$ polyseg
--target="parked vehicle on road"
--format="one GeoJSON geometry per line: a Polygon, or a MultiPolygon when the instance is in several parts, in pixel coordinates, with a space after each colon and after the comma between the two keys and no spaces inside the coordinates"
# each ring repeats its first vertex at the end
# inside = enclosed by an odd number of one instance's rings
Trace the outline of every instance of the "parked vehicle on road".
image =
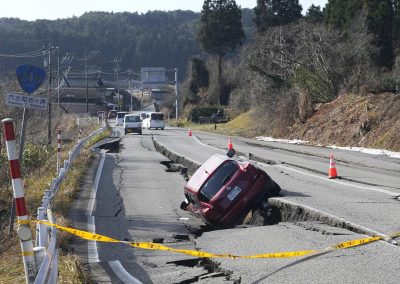
{"type": "Polygon", "coordinates": [[[117,111],[115,110],[110,110],[108,113],[107,118],[110,119],[115,118],[117,115],[117,111]]]}
{"type": "Polygon", "coordinates": [[[128,114],[124,116],[123,126],[125,134],[125,135],[130,132],[132,132],[137,133],[141,135],[142,133],[142,121],[140,117],[140,115],[134,114],[128,114]]]}
{"type": "Polygon", "coordinates": [[[220,155],[217,154],[212,156],[197,170],[184,187],[184,193],[186,200],[182,202],[181,209],[186,210],[201,218],[208,224],[214,227],[232,227],[240,223],[250,210],[265,203],[268,197],[274,196],[278,196],[281,189],[279,185],[275,183],[267,173],[251,162],[238,157],[220,155]]]}
{"type": "Polygon", "coordinates": [[[129,112],[117,112],[117,115],[115,119],[115,124],[116,126],[123,125],[123,123],[125,115],[129,114],[127,113],[129,112]]]}
{"type": "Polygon", "coordinates": [[[152,129],[150,128],[157,129],[162,129],[162,131],[165,127],[164,114],[159,112],[152,112],[146,114],[146,118],[143,121],[143,128],[152,129]]]}

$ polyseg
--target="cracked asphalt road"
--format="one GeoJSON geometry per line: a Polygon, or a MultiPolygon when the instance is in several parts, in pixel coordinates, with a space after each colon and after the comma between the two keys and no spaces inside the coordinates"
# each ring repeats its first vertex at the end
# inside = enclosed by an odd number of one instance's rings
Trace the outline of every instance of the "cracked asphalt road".
{"type": "MultiPolygon", "coordinates": [[[[177,173],[165,172],[166,167],[160,163],[167,159],[155,151],[148,131],[144,131],[144,135],[129,135],[122,137],[120,154],[107,154],[104,166],[104,173],[101,178],[94,215],[96,219],[96,232],[123,240],[148,241],[161,238],[166,244],[182,248],[196,248],[217,253],[252,254],[309,249],[322,249],[330,245],[365,236],[342,229],[332,227],[316,222],[281,223],[277,225],[265,227],[250,227],[206,232],[197,238],[192,235],[189,242],[175,242],[173,234],[190,234],[188,228],[196,229],[203,223],[178,209],[183,196],[184,179],[177,173]]],[[[221,283],[227,281],[241,283],[370,283],[378,282],[397,283],[400,276],[399,249],[382,241],[348,250],[337,251],[322,255],[297,259],[271,259],[241,260],[217,259],[212,261],[213,265],[230,277],[228,281],[224,275],[208,278],[198,277],[209,275],[209,271],[190,257],[163,252],[146,251],[129,248],[125,245],[98,244],[99,263],[90,263],[98,283],[131,283],[127,279],[115,272],[115,263],[119,262],[129,274],[144,283],[198,283],[221,283]]],[[[315,190],[322,191],[317,181],[311,182],[308,188],[299,188],[304,181],[304,177],[281,169],[275,170],[270,169],[274,178],[284,187],[283,192],[296,201],[312,202],[317,207],[323,203],[314,197],[315,190]],[[296,183],[297,188],[291,190],[296,183]]],[[[190,144],[194,156],[199,159],[220,151],[202,148],[190,144]]],[[[180,148],[185,148],[186,138],[181,135],[174,138],[173,143],[180,148]]],[[[162,131],[151,131],[159,138],[169,139],[170,135],[177,135],[166,130],[162,131]]],[[[351,206],[372,205],[368,198],[362,201],[355,199],[351,206]]],[[[334,198],[341,186],[332,186],[330,197],[334,198]]],[[[395,225],[389,220],[381,225],[389,230],[395,225]]],[[[346,208],[344,213],[357,217],[352,211],[346,208]]],[[[221,143],[222,139],[208,139],[216,144],[221,143]]],[[[386,216],[381,212],[376,221],[386,216]]],[[[84,203],[84,198],[79,202],[84,203]]]]}
{"type": "MultiPolygon", "coordinates": [[[[95,207],[93,214],[95,221],[95,232],[104,235],[120,240],[131,241],[142,241],[146,242],[159,241],[171,247],[181,249],[195,249],[194,239],[189,230],[198,230],[203,223],[199,220],[178,209],[182,198],[182,189],[185,182],[184,178],[176,172],[167,172],[166,166],[160,163],[167,159],[155,150],[150,135],[128,135],[124,136],[120,144],[120,153],[106,153],[97,193],[95,207]]],[[[97,247],[99,262],[91,262],[88,257],[93,275],[97,283],[131,283],[136,280],[145,283],[214,283],[229,282],[224,275],[214,274],[197,260],[191,256],[167,252],[136,249],[124,244],[106,243],[97,243],[97,247]]],[[[85,218],[82,214],[87,200],[82,193],[75,206],[74,214],[75,224],[82,228],[85,218]]],[[[77,250],[83,256],[87,255],[84,242],[80,241],[77,250]]]]}

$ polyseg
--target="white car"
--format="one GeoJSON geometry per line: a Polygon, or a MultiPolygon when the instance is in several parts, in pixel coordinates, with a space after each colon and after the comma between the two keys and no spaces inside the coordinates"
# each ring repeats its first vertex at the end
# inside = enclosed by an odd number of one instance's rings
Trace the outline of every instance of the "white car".
{"type": "Polygon", "coordinates": [[[123,123],[125,115],[129,114],[127,113],[129,112],[117,112],[117,115],[115,119],[115,124],[116,126],[123,125],[123,123]]]}
{"type": "Polygon", "coordinates": [[[165,128],[164,115],[163,113],[157,112],[152,112],[147,114],[145,119],[143,121],[143,128],[152,129],[150,128],[157,129],[161,129],[163,130],[165,128]]]}
{"type": "Polygon", "coordinates": [[[125,135],[129,132],[137,133],[141,135],[142,133],[142,121],[140,115],[132,114],[128,114],[124,116],[123,122],[123,126],[125,134],[125,135]]]}

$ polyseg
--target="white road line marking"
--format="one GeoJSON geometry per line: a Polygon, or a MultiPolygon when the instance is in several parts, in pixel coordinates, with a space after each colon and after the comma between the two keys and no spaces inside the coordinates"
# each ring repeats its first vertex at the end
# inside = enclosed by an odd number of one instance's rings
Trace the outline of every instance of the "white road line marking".
{"type": "Polygon", "coordinates": [[[109,261],[108,263],[113,271],[122,282],[129,284],[142,284],[142,282],[135,278],[130,274],[126,271],[126,270],[122,265],[119,260],[115,260],[117,261],[109,261]]]}
{"type": "MultiPolygon", "coordinates": [[[[397,196],[400,194],[397,192],[393,192],[385,189],[363,186],[351,183],[333,179],[328,179],[324,177],[304,171],[297,169],[291,168],[285,165],[269,165],[261,162],[257,162],[257,163],[266,167],[278,167],[292,171],[301,174],[322,180],[322,181],[327,182],[335,183],[343,185],[360,189],[372,191],[383,193],[392,196],[397,196]]],[[[350,224],[367,232],[372,232],[376,234],[382,236],[387,237],[387,235],[369,228],[351,222],[336,215],[329,214],[311,207],[303,205],[297,204],[288,200],[282,199],[284,202],[291,203],[319,212],[337,219],[340,219],[350,224]]],[[[193,136],[194,139],[200,144],[213,148],[221,150],[221,149],[205,144],[197,139],[197,138],[193,136]]],[[[400,195],[399,198],[400,201],[400,195]]]]}
{"type": "MultiPolygon", "coordinates": [[[[332,179],[328,179],[324,177],[304,171],[297,169],[291,168],[285,165],[266,165],[268,164],[258,162],[258,163],[268,167],[278,167],[282,168],[308,176],[322,180],[326,182],[330,182],[339,184],[360,189],[378,192],[386,194],[392,196],[398,196],[400,192],[395,192],[387,190],[380,188],[371,187],[359,185],[343,181],[332,179]]],[[[225,152],[223,150],[210,145],[205,144],[198,139],[197,137],[193,136],[192,136],[196,142],[204,146],[205,146],[225,152]]]]}
{"type": "Polygon", "coordinates": [[[295,207],[300,207],[305,209],[309,211],[316,212],[321,215],[340,221],[346,224],[363,232],[368,233],[372,236],[381,236],[385,238],[389,238],[390,237],[386,234],[369,228],[347,220],[336,215],[330,214],[310,206],[304,205],[288,200],[278,197],[272,197],[271,200],[278,200],[283,203],[288,204],[295,207]]]}
{"type": "Polygon", "coordinates": [[[96,173],[96,174],[92,190],[89,201],[87,209],[87,215],[91,216],[93,212],[96,199],[97,192],[98,186],[105,160],[105,153],[103,149],[101,153],[102,155],[98,169],[96,173]]]}
{"type": "Polygon", "coordinates": [[[204,146],[212,148],[220,151],[224,153],[226,153],[226,151],[222,149],[206,144],[200,141],[196,136],[192,136],[195,141],[200,144],[204,146]]]}
{"type": "Polygon", "coordinates": [[[339,184],[360,189],[365,190],[378,192],[392,196],[396,196],[400,193],[387,190],[380,188],[371,187],[359,185],[343,181],[335,179],[330,179],[314,174],[310,173],[297,169],[292,168],[285,165],[274,165],[272,166],[261,163],[262,164],[266,166],[283,168],[294,172],[308,176],[322,180],[326,182],[336,183],[339,184]]]}
{"type": "MultiPolygon", "coordinates": [[[[93,186],[89,201],[87,206],[88,224],[88,231],[94,233],[96,232],[95,221],[95,216],[92,216],[94,208],[97,192],[99,182],[103,168],[105,159],[105,153],[102,149],[101,154],[101,158],[99,166],[97,170],[96,175],[93,186]]],[[[88,241],[88,259],[89,263],[100,262],[98,253],[97,242],[95,241],[88,241]]]]}
{"type": "MultiPolygon", "coordinates": [[[[105,152],[103,149],[101,152],[101,159],[96,174],[90,198],[87,209],[88,215],[88,231],[94,233],[95,233],[96,229],[95,222],[95,216],[92,216],[94,208],[98,187],[104,165],[105,159],[105,152]]],[[[109,261],[108,263],[113,271],[119,279],[125,283],[134,284],[142,284],[142,283],[126,271],[118,259],[115,261],[109,261]]],[[[88,263],[100,262],[98,252],[97,241],[88,241],[88,263]]]]}
{"type": "MultiPolygon", "coordinates": [[[[91,263],[96,263],[100,262],[98,251],[97,242],[88,240],[88,262],[91,263]]],[[[94,233],[95,233],[95,216],[88,216],[88,231],[94,233]]]]}

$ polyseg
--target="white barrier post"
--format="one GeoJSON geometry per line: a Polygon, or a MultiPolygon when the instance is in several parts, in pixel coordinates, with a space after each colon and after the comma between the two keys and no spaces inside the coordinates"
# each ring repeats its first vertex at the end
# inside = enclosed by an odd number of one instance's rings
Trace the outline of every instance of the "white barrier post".
{"type": "Polygon", "coordinates": [[[34,255],[32,236],[32,232],[29,226],[29,219],[25,201],[23,184],[22,182],[18,153],[16,150],[16,145],[13,119],[7,118],[2,120],[3,126],[3,132],[5,136],[6,146],[7,150],[14,197],[16,208],[16,214],[18,219],[19,227],[17,233],[20,240],[22,254],[23,258],[26,282],[29,283],[34,283],[37,272],[34,255]]]}
{"type": "Polygon", "coordinates": [[[47,208],[49,205],[50,197],[49,197],[45,195],[46,196],[43,196],[42,200],[42,204],[44,208],[47,208]]]}
{"type": "Polygon", "coordinates": [[[64,168],[67,169],[68,169],[69,165],[69,161],[68,160],[64,160],[64,168]]]}
{"type": "Polygon", "coordinates": [[[61,152],[61,129],[59,128],[57,132],[58,133],[57,136],[57,175],[58,173],[60,168],[61,152]]]}
{"type": "MultiPolygon", "coordinates": [[[[49,237],[48,230],[48,226],[43,224],[38,224],[39,233],[38,242],[38,246],[47,248],[48,246],[49,237]]],[[[42,220],[46,221],[47,220],[46,215],[46,209],[43,207],[39,207],[38,210],[38,220],[42,220]]]]}
{"type": "MultiPolygon", "coordinates": [[[[45,247],[41,247],[39,246],[34,248],[34,254],[35,258],[36,266],[37,271],[39,271],[44,259],[46,256],[46,249],[45,247]]],[[[57,282],[53,282],[51,283],[55,283],[57,282]]]]}

